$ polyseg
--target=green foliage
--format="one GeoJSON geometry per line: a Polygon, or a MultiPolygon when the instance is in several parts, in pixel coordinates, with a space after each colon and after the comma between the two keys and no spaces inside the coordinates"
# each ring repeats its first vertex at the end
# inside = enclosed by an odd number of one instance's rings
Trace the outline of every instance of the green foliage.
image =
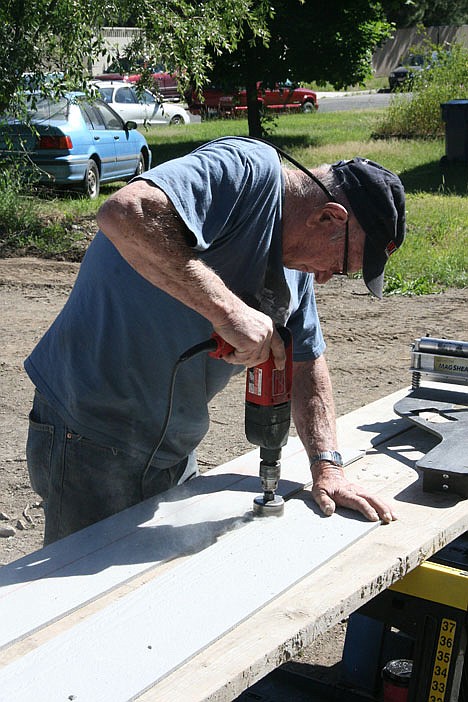
{"type": "Polygon", "coordinates": [[[21,197],[26,185],[20,169],[12,166],[8,167],[4,166],[0,172],[0,218],[2,234],[7,237],[15,236],[18,231],[29,227],[34,220],[34,215],[30,207],[25,199],[21,197]]]}
{"type": "Polygon", "coordinates": [[[202,83],[209,64],[208,43],[211,51],[217,53],[234,49],[239,36],[239,27],[247,26],[254,36],[267,40],[262,16],[269,11],[265,0],[205,0],[201,3],[184,0],[102,0],[74,0],[72,4],[67,0],[36,0],[26,3],[22,0],[10,0],[0,4],[0,113],[7,110],[15,96],[21,95],[23,74],[31,73],[45,95],[60,95],[67,89],[85,89],[93,58],[107,55],[112,58],[102,38],[103,20],[112,21],[116,17],[130,20],[141,31],[132,48],[136,56],[163,63],[170,67],[183,67],[180,76],[182,81],[192,78],[197,86],[202,83]],[[51,70],[55,74],[49,81],[51,70]]]}
{"type": "Polygon", "coordinates": [[[389,21],[394,23],[399,28],[408,27],[412,27],[419,23],[427,27],[432,26],[455,25],[468,24],[468,6],[466,0],[423,0],[402,2],[401,0],[380,0],[386,16],[389,21]]]}
{"type": "Polygon", "coordinates": [[[237,47],[233,52],[212,53],[212,70],[209,76],[212,83],[230,88],[243,87],[252,92],[252,101],[249,105],[249,133],[253,136],[261,136],[263,132],[256,95],[256,83],[261,80],[265,87],[288,79],[296,83],[311,82],[322,85],[328,82],[336,88],[362,83],[371,75],[371,58],[373,50],[390,35],[391,27],[385,20],[379,3],[350,0],[344,4],[339,0],[329,0],[326,4],[315,2],[302,2],[298,0],[272,0],[271,5],[271,14],[266,18],[269,41],[263,36],[254,35],[249,27],[242,27],[237,47]]]}
{"type": "Polygon", "coordinates": [[[103,3],[99,0],[91,3],[81,0],[74,0],[72,7],[68,0],[37,0],[27,3],[20,0],[12,0],[0,5],[0,112],[5,112],[14,97],[24,86],[22,77],[24,73],[34,74],[36,85],[43,85],[45,90],[55,93],[63,91],[69,84],[77,88],[83,85],[85,77],[85,69],[89,59],[104,49],[99,33],[102,17],[103,3]],[[48,77],[54,72],[53,79],[45,83],[48,77]]]}
{"type": "Polygon", "coordinates": [[[190,84],[199,89],[206,81],[206,73],[212,66],[213,56],[234,51],[245,30],[262,42],[268,42],[268,33],[265,27],[266,16],[270,13],[270,7],[266,0],[206,0],[201,3],[188,0],[164,0],[156,3],[152,0],[132,0],[128,4],[131,8],[131,14],[134,25],[142,30],[127,49],[127,53],[134,57],[144,56],[150,65],[163,62],[169,70],[178,71],[179,81],[183,90],[190,84]]]}
{"type": "Polygon", "coordinates": [[[387,275],[385,279],[384,295],[393,295],[397,294],[404,295],[422,295],[440,292],[440,289],[425,277],[418,277],[414,279],[405,278],[402,273],[398,272],[398,273],[387,275]]]}
{"type": "Polygon", "coordinates": [[[38,210],[35,205],[38,199],[34,194],[33,185],[25,176],[22,168],[11,165],[0,170],[0,256],[18,255],[18,252],[35,253],[44,256],[62,254],[70,251],[81,237],[73,227],[69,217],[58,211],[53,218],[44,216],[43,208],[38,210]]]}
{"type": "MultiPolygon", "coordinates": [[[[357,155],[366,156],[400,174],[407,194],[407,214],[408,232],[404,246],[390,258],[387,268],[387,294],[423,294],[440,291],[447,287],[466,287],[468,283],[466,252],[468,248],[468,172],[465,165],[454,174],[441,170],[439,161],[444,152],[443,138],[428,140],[372,140],[371,135],[383,109],[328,113],[279,115],[270,140],[309,167],[357,155]]],[[[97,209],[107,196],[119,188],[121,184],[103,185],[99,201],[92,201],[75,197],[59,198],[52,201],[39,194],[24,195],[24,187],[19,183],[9,194],[4,182],[0,180],[0,243],[0,255],[19,255],[32,254],[79,259],[96,228],[94,216],[97,209]],[[11,204],[2,208],[4,201],[11,204]]],[[[248,128],[246,119],[208,121],[184,127],[150,128],[144,131],[152,150],[154,165],[185,154],[205,142],[229,134],[246,136],[248,128]]]]}
{"type": "Polygon", "coordinates": [[[440,104],[453,99],[468,99],[468,50],[460,45],[453,45],[448,52],[430,45],[425,47],[424,52],[429,68],[422,70],[415,78],[412,87],[412,93],[396,95],[375,132],[376,138],[398,137],[402,138],[429,137],[444,135],[444,126],[440,104]]]}
{"type": "MultiPolygon", "coordinates": [[[[104,0],[74,0],[72,8],[68,0],[37,0],[26,4],[21,0],[11,0],[0,5],[0,113],[21,102],[22,76],[30,72],[44,95],[61,95],[69,88],[86,90],[86,80],[92,60],[100,55],[113,59],[102,39],[102,24],[117,17],[129,21],[140,30],[127,52],[132,59],[144,57],[149,64],[164,63],[170,70],[178,70],[182,91],[190,84],[200,89],[210,71],[212,80],[247,86],[253,97],[257,80],[267,84],[288,78],[298,81],[330,82],[336,87],[363,82],[370,75],[372,51],[391,33],[378,1],[349,0],[344,6],[341,0],[329,0],[326,5],[298,0],[207,0],[200,2],[187,0],[104,0]]],[[[257,101],[253,98],[249,113],[256,112],[250,123],[250,133],[262,131],[257,101]]]]}
{"type": "MultiPolygon", "coordinates": [[[[465,224],[468,219],[468,202],[465,196],[449,193],[437,194],[420,191],[407,192],[407,235],[404,245],[390,259],[386,269],[387,293],[395,292],[409,294],[425,294],[442,290],[446,287],[466,287],[468,283],[468,270],[466,264],[466,252],[468,248],[468,232],[465,224]]],[[[467,192],[467,173],[465,179],[465,192],[467,192]]],[[[405,176],[403,172],[402,177],[405,184],[405,176]]]]}
{"type": "Polygon", "coordinates": [[[363,3],[359,0],[353,0],[344,4],[339,0],[330,0],[327,4],[294,0],[274,0],[271,4],[272,11],[267,20],[269,43],[264,42],[264,37],[254,36],[246,27],[235,51],[214,58],[213,82],[244,87],[252,77],[267,84],[288,79],[298,82],[330,83],[336,88],[363,82],[371,73],[371,52],[390,35],[391,27],[385,20],[378,2],[363,3]]]}

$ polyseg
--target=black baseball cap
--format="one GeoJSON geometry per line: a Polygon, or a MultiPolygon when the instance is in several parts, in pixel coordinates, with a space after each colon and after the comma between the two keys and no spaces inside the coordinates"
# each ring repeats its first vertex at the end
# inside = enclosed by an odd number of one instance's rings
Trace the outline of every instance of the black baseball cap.
{"type": "Polygon", "coordinates": [[[377,163],[361,157],[351,159],[334,163],[332,169],[359,223],[366,235],[362,271],[364,280],[369,291],[378,298],[382,298],[383,290],[384,269],[389,256],[402,245],[405,234],[405,195],[403,186],[398,176],[377,163]]]}

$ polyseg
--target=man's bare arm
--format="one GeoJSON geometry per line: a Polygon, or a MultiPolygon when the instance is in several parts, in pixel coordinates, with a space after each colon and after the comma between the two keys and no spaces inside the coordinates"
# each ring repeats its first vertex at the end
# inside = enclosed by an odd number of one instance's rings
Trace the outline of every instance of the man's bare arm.
{"type": "Polygon", "coordinates": [[[109,198],[97,212],[97,221],[100,228],[134,269],[151,283],[199,313],[211,322],[215,331],[233,346],[235,351],[226,358],[228,362],[250,366],[267,360],[271,347],[279,368],[284,365],[284,348],[270,318],[248,306],[230,290],[216,273],[201,261],[189,244],[190,234],[163,191],[144,180],[139,180],[126,186],[109,198]]]}
{"type": "MultiPolygon", "coordinates": [[[[335,414],[331,381],[324,355],[312,361],[294,363],[292,399],[293,416],[298,434],[310,458],[322,451],[337,450],[335,414]]],[[[388,523],[396,518],[392,508],[379,498],[372,495],[363,486],[351,483],[347,480],[343,468],[324,461],[314,463],[311,469],[313,481],[312,494],[315,500],[325,515],[329,516],[333,514],[337,505],[359,511],[368,519],[373,521],[381,520],[388,523]]]]}

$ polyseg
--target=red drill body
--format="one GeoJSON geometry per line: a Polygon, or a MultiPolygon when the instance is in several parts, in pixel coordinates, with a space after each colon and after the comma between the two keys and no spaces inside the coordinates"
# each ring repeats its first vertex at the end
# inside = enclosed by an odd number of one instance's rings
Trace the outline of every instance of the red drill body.
{"type": "MultiPolygon", "coordinates": [[[[281,449],[287,442],[290,427],[292,376],[292,339],[290,331],[285,327],[279,327],[278,331],[285,345],[286,361],[284,370],[277,370],[271,352],[269,359],[260,365],[247,369],[245,409],[245,431],[248,441],[260,447],[260,476],[264,494],[254,499],[254,512],[261,515],[270,514],[283,514],[284,503],[281,497],[275,495],[280,475],[280,467],[281,449]]],[[[216,335],[214,335],[219,347],[209,355],[219,358],[233,350],[226,342],[216,335]]]]}

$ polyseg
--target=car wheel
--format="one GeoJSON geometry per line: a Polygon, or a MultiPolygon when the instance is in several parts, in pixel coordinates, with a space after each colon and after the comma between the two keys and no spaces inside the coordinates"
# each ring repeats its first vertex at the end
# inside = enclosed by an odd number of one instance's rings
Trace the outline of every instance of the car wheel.
{"type": "Polygon", "coordinates": [[[315,111],[315,106],[313,102],[311,101],[307,101],[303,103],[302,108],[302,112],[307,113],[311,113],[315,111]]]}
{"type": "Polygon", "coordinates": [[[83,190],[85,194],[91,199],[95,199],[98,197],[100,189],[100,179],[98,166],[94,160],[89,160],[87,166],[85,178],[83,184],[83,190]]]}
{"type": "Polygon", "coordinates": [[[176,115],[173,115],[169,123],[171,126],[174,125],[179,125],[184,123],[183,117],[180,115],[176,115]]]}
{"type": "Polygon", "coordinates": [[[142,174],[146,169],[146,164],[145,159],[142,153],[140,153],[136,170],[135,169],[134,177],[136,177],[142,174]]]}

